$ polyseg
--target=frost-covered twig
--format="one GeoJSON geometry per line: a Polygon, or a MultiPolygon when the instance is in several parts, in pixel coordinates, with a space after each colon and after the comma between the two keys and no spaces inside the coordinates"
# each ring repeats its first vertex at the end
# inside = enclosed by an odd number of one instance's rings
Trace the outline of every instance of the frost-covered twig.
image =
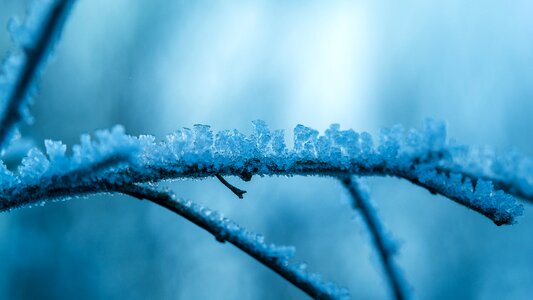
{"type": "Polygon", "coordinates": [[[394,262],[394,256],[396,249],[393,241],[388,237],[384,227],[377,214],[366,191],[361,190],[358,182],[350,176],[343,176],[341,181],[351,197],[354,208],[360,212],[364,222],[367,226],[374,244],[379,256],[387,279],[396,299],[409,299],[409,290],[407,282],[394,262]]]}
{"type": "Polygon", "coordinates": [[[347,299],[349,295],[346,289],[340,288],[330,282],[324,282],[319,275],[306,272],[304,264],[292,264],[288,261],[294,255],[295,247],[280,246],[265,243],[262,236],[249,232],[234,222],[207,208],[190,201],[180,199],[170,193],[139,185],[125,185],[116,188],[116,192],[123,193],[141,199],[148,200],[172,211],[212,234],[218,241],[223,242],[227,241],[277,273],[310,296],[316,299],[347,299]]]}
{"type": "Polygon", "coordinates": [[[16,125],[25,115],[29,116],[27,111],[29,99],[50,54],[62,31],[65,22],[75,0],[36,0],[26,16],[26,20],[21,24],[12,19],[8,27],[12,37],[19,50],[11,53],[4,59],[1,67],[0,90],[0,148],[5,147],[13,133],[16,125]]]}
{"type": "Polygon", "coordinates": [[[123,127],[117,126],[110,131],[99,131],[95,133],[96,140],[91,140],[90,135],[82,135],[81,144],[73,147],[73,156],[66,156],[66,146],[59,142],[49,140],[45,141],[46,149],[46,155],[36,148],[29,151],[28,156],[24,158],[16,173],[11,172],[0,160],[0,210],[8,210],[26,205],[30,205],[60,198],[68,198],[88,194],[104,192],[111,186],[115,185],[112,174],[137,164],[140,147],[125,136],[123,127]],[[102,182],[102,177],[107,177],[106,182],[102,182]]]}
{"type": "Polygon", "coordinates": [[[188,129],[179,130],[167,137],[166,141],[158,142],[152,137],[140,137],[139,142],[144,145],[143,168],[139,170],[131,169],[125,176],[135,182],[155,181],[168,178],[193,178],[220,175],[234,175],[245,177],[256,175],[309,175],[336,176],[348,173],[363,176],[393,176],[406,179],[435,193],[443,195],[490,218],[498,225],[513,223],[516,216],[522,215],[522,207],[512,197],[501,191],[494,190],[490,182],[479,180],[475,186],[459,172],[447,174],[439,173],[437,168],[450,160],[451,150],[457,147],[448,143],[444,124],[428,120],[423,131],[410,130],[406,132],[400,127],[386,129],[381,132],[379,145],[375,146],[371,136],[364,132],[359,134],[352,130],[340,130],[338,125],[333,125],[320,137],[318,131],[299,125],[295,129],[294,149],[286,149],[283,132],[278,130],[271,133],[263,121],[255,121],[253,134],[248,137],[237,131],[222,131],[214,135],[206,125],[196,125],[192,130],[188,129]]]}
{"type": "MultiPolygon", "coordinates": [[[[181,178],[202,178],[219,176],[238,176],[248,178],[254,175],[269,176],[317,175],[338,177],[350,174],[361,176],[392,176],[405,179],[434,193],[438,193],[486,216],[498,225],[515,223],[515,218],[522,214],[523,207],[511,196],[500,190],[495,190],[491,182],[480,179],[473,183],[471,179],[458,172],[442,173],[438,169],[451,161],[454,147],[447,142],[444,125],[440,123],[428,122],[423,131],[410,130],[406,133],[399,127],[382,131],[379,145],[375,146],[371,136],[367,133],[357,133],[352,130],[340,131],[338,125],[333,125],[321,137],[316,130],[299,125],[295,129],[294,148],[288,149],[285,145],[283,132],[278,130],[271,133],[263,121],[255,121],[253,134],[248,137],[237,131],[221,131],[214,136],[207,125],[196,125],[192,130],[185,128],[167,136],[164,141],[156,142],[153,136],[132,137],[123,134],[118,137],[141,149],[133,165],[103,175],[89,184],[82,182],[72,186],[72,190],[100,190],[107,186],[122,183],[142,183],[181,178]]],[[[11,199],[10,206],[28,205],[32,201],[31,194],[22,202],[17,199],[18,194],[28,188],[24,181],[15,189],[0,182],[4,198],[11,199]]],[[[17,179],[21,174],[7,174],[7,181],[17,179]]],[[[42,185],[43,194],[47,194],[49,187],[42,185]]]]}
{"type": "Polygon", "coordinates": [[[514,150],[508,151],[497,151],[490,147],[470,147],[458,146],[453,149],[453,158],[450,163],[439,166],[439,171],[445,173],[459,172],[470,179],[475,182],[480,179],[492,182],[495,188],[506,192],[517,197],[533,202],[533,159],[523,155],[514,150]]]}

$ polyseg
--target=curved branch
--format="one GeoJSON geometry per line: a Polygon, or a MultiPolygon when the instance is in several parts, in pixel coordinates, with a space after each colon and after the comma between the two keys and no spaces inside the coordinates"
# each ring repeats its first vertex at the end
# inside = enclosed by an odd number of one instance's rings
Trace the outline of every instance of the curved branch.
{"type": "Polygon", "coordinates": [[[470,179],[458,173],[456,177],[437,172],[430,177],[424,177],[424,173],[416,171],[416,167],[407,169],[400,167],[387,167],[381,164],[366,166],[355,164],[346,168],[315,161],[296,162],[294,165],[281,169],[279,165],[253,160],[237,163],[233,165],[218,165],[203,163],[199,165],[183,165],[177,164],[162,168],[142,167],[144,168],[128,167],[95,178],[89,182],[71,182],[64,186],[59,186],[53,181],[43,178],[42,183],[29,185],[21,185],[6,190],[1,197],[9,200],[1,206],[5,208],[14,208],[27,205],[41,199],[44,194],[48,198],[57,198],[69,193],[76,192],[101,190],[110,185],[118,183],[147,183],[170,179],[204,178],[213,177],[218,174],[224,176],[236,176],[245,170],[251,174],[265,176],[292,176],[296,175],[309,176],[325,176],[337,178],[346,174],[361,176],[391,176],[404,179],[427,190],[432,193],[442,195],[489,218],[497,225],[513,224],[516,217],[522,215],[523,207],[515,199],[501,191],[494,191],[491,185],[484,189],[479,188],[480,184],[490,184],[484,181],[480,180],[474,186],[470,179]]]}
{"type": "Polygon", "coordinates": [[[318,274],[308,274],[302,266],[288,263],[294,252],[294,247],[270,245],[265,244],[262,237],[247,231],[232,221],[207,208],[201,206],[190,201],[180,199],[169,193],[137,185],[126,185],[113,188],[113,190],[140,199],[146,199],[179,215],[210,233],[220,242],[229,242],[290,282],[295,286],[310,296],[316,299],[344,299],[348,298],[347,290],[339,288],[330,282],[323,282],[318,274]]]}
{"type": "MultiPolygon", "coordinates": [[[[285,176],[304,175],[340,177],[349,174],[360,176],[391,176],[405,179],[434,193],[442,195],[489,218],[497,225],[513,224],[523,211],[523,207],[511,196],[500,190],[495,190],[492,183],[481,179],[474,181],[462,173],[443,172],[438,168],[450,161],[449,145],[434,141],[443,139],[431,132],[414,139],[411,133],[405,141],[398,137],[383,135],[380,146],[373,146],[370,135],[363,133],[359,136],[353,131],[338,131],[334,125],[325,136],[318,136],[317,132],[297,126],[295,130],[295,148],[287,149],[279,132],[271,137],[269,132],[255,132],[249,138],[237,132],[219,132],[213,140],[213,133],[203,125],[197,125],[194,130],[184,129],[168,136],[165,141],[157,142],[153,136],[132,137],[124,134],[122,129],[104,132],[100,147],[106,150],[106,145],[128,144],[140,149],[129,166],[106,173],[88,182],[72,182],[69,186],[58,186],[49,178],[64,174],[45,172],[40,180],[28,182],[22,181],[15,186],[0,182],[1,197],[7,200],[3,207],[12,208],[27,205],[41,198],[33,195],[46,195],[50,198],[61,197],[65,191],[98,191],[115,184],[148,183],[169,179],[202,178],[220,176],[238,176],[247,180],[254,176],[285,176]]],[[[6,174],[6,181],[18,180],[21,174],[6,174]]],[[[81,149],[86,144],[90,146],[89,137],[82,139],[81,149]]],[[[36,165],[39,174],[43,166],[36,165]]]]}

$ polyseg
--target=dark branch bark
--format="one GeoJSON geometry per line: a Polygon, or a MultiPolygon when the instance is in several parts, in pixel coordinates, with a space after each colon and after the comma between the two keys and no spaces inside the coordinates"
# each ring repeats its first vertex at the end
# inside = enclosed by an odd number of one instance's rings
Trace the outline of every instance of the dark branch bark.
{"type": "Polygon", "coordinates": [[[247,192],[236,187],[231,184],[226,180],[219,174],[216,174],[216,178],[225,186],[235,194],[238,198],[243,199],[243,195],[247,192]]]}

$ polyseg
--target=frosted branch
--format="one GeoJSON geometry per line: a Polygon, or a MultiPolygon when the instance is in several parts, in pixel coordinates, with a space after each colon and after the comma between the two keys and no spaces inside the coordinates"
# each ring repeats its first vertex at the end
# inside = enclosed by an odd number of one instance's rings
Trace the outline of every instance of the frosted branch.
{"type": "Polygon", "coordinates": [[[317,131],[299,124],[294,130],[294,148],[288,149],[285,145],[283,131],[275,131],[271,133],[263,121],[255,121],[252,136],[246,136],[237,131],[222,131],[214,135],[206,125],[196,125],[192,130],[185,128],[167,136],[166,141],[158,142],[152,137],[140,137],[144,148],[143,169],[130,169],[127,175],[133,182],[147,182],[173,178],[198,178],[217,175],[260,176],[284,175],[282,176],[307,175],[338,176],[348,173],[363,176],[393,176],[406,179],[430,191],[447,197],[486,216],[499,225],[513,223],[516,216],[522,215],[522,207],[512,197],[501,191],[495,190],[489,182],[480,179],[474,187],[470,178],[463,176],[460,172],[446,174],[439,171],[438,167],[451,160],[455,146],[448,143],[444,124],[429,120],[422,131],[410,130],[406,132],[399,126],[381,131],[379,144],[375,146],[371,135],[367,133],[358,133],[352,130],[340,130],[339,125],[333,125],[321,136],[317,131]]]}
{"type": "MultiPolygon", "coordinates": [[[[43,204],[47,201],[58,199],[103,192],[115,183],[112,175],[137,164],[140,151],[139,146],[133,142],[129,136],[125,135],[123,127],[117,126],[110,131],[105,130],[96,132],[94,141],[87,135],[82,135],[81,144],[73,146],[71,157],[66,154],[67,147],[59,141],[45,140],[46,154],[35,148],[30,150],[15,173],[8,170],[0,160],[0,210],[6,210],[38,203],[43,204]],[[107,177],[105,181],[101,181],[103,177],[107,177]]],[[[120,183],[125,183],[121,179],[120,183]]]]}
{"type": "Polygon", "coordinates": [[[341,181],[351,197],[354,208],[359,211],[364,221],[367,226],[377,252],[379,256],[389,285],[396,299],[409,299],[409,288],[406,280],[401,274],[401,272],[394,262],[394,256],[396,249],[393,241],[388,236],[384,226],[380,220],[366,191],[361,189],[356,179],[353,179],[349,176],[344,176],[341,181]]]}
{"type": "Polygon", "coordinates": [[[249,232],[234,222],[222,216],[217,212],[190,201],[177,198],[173,194],[138,185],[124,185],[116,188],[115,192],[120,192],[141,199],[145,199],[168,209],[212,234],[220,242],[229,242],[281,276],[310,296],[316,299],[345,299],[349,297],[347,290],[340,288],[330,282],[324,282],[320,275],[307,273],[305,264],[293,264],[289,262],[295,251],[294,247],[280,246],[265,243],[263,236],[249,232]]]}
{"type": "Polygon", "coordinates": [[[1,64],[0,85],[0,149],[6,146],[15,131],[15,126],[25,117],[29,120],[28,106],[31,96],[48,58],[62,31],[67,17],[74,2],[73,0],[35,0],[27,14],[24,24],[12,19],[8,26],[13,41],[19,49],[9,54],[1,64]]]}
{"type": "Polygon", "coordinates": [[[521,154],[514,150],[504,152],[488,147],[471,147],[457,146],[452,149],[453,153],[453,158],[450,162],[439,167],[440,171],[444,173],[460,172],[470,179],[475,182],[479,179],[492,182],[495,188],[506,192],[517,197],[533,202],[533,160],[521,154]]]}
{"type": "MultiPolygon", "coordinates": [[[[382,130],[379,143],[375,146],[371,135],[367,133],[357,133],[352,130],[340,130],[338,125],[333,125],[320,137],[318,131],[299,125],[295,129],[294,148],[288,149],[285,145],[283,131],[270,132],[263,121],[254,121],[254,133],[248,136],[236,131],[221,131],[215,135],[206,125],[195,125],[193,129],[185,128],[167,136],[165,140],[157,142],[153,136],[134,137],[122,134],[117,135],[122,142],[140,149],[135,158],[135,164],[103,174],[89,183],[83,182],[73,183],[72,190],[101,190],[110,185],[125,183],[146,183],[170,179],[201,178],[219,176],[238,176],[242,178],[249,178],[254,175],[265,176],[283,176],[306,175],[339,177],[348,174],[363,176],[392,176],[405,179],[435,194],[440,194],[489,218],[498,225],[515,223],[515,218],[522,214],[523,207],[510,195],[494,188],[492,182],[481,179],[474,181],[460,171],[444,172],[440,169],[453,161],[456,147],[447,142],[444,124],[428,121],[422,131],[412,130],[406,132],[400,127],[382,130]]],[[[28,186],[24,180],[15,186],[6,182],[16,180],[25,174],[4,174],[6,178],[0,185],[4,199],[12,199],[10,205],[17,205],[17,197],[28,190],[28,186]]],[[[40,184],[41,194],[50,194],[50,186],[40,184]]],[[[35,167],[37,174],[42,165],[37,164],[28,166],[28,172],[35,167]]],[[[31,202],[32,192],[26,200],[31,202]]]]}

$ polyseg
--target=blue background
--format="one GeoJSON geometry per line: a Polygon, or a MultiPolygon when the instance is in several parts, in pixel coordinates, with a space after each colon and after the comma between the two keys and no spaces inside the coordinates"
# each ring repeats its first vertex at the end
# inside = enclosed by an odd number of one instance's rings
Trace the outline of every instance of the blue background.
{"type": "MultiPolygon", "coordinates": [[[[376,134],[379,128],[401,123],[408,127],[419,126],[427,116],[448,122],[450,135],[461,143],[493,146],[499,149],[514,149],[533,156],[533,1],[382,1],[172,1],[80,0],[72,13],[62,39],[42,81],[33,107],[34,125],[23,127],[23,134],[34,138],[40,148],[44,138],[60,139],[72,146],[81,134],[121,123],[132,134],[153,134],[160,138],[176,129],[198,123],[212,125],[215,130],[235,128],[250,134],[252,120],[263,119],[274,129],[286,129],[289,141],[298,122],[323,131],[331,123],[376,134]]],[[[305,295],[261,265],[229,245],[216,243],[214,238],[175,215],[149,203],[118,196],[103,195],[0,214],[0,299],[305,299],[305,295]]],[[[514,226],[498,227],[478,214],[403,181],[390,178],[366,179],[383,219],[401,246],[397,261],[420,299],[527,299],[533,294],[533,218],[530,204],[525,205],[525,216],[514,226]]],[[[353,298],[372,299],[388,298],[389,294],[363,223],[351,209],[340,184],[329,178],[255,178],[247,184],[234,177],[229,180],[249,192],[240,201],[215,179],[167,183],[180,195],[214,208],[251,230],[264,234],[270,242],[297,246],[296,260],[308,262],[309,269],[350,289],[353,298]]],[[[10,15],[22,16],[29,1],[0,0],[0,24],[6,24],[10,15]]],[[[0,54],[12,48],[7,31],[0,30],[0,54]]]]}

